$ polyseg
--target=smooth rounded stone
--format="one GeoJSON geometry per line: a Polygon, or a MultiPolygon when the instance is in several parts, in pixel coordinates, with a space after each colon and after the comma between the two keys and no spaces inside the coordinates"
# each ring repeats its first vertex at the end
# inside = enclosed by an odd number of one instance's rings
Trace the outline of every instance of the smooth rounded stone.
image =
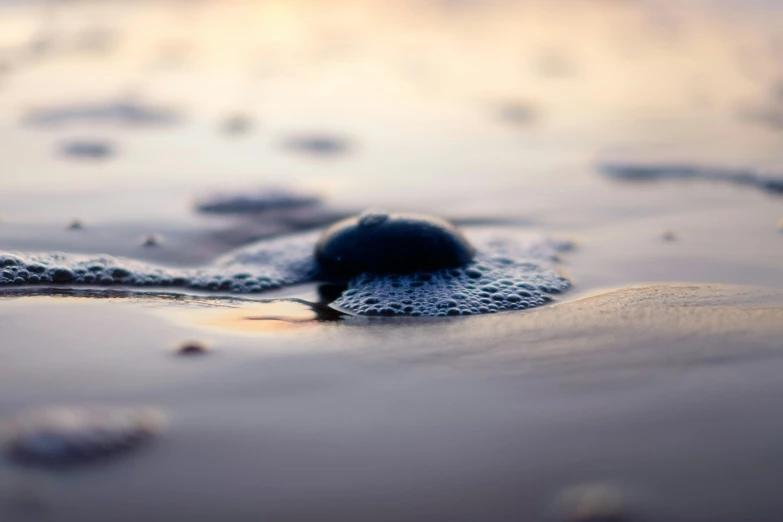
{"type": "Polygon", "coordinates": [[[365,273],[380,275],[422,272],[464,266],[474,257],[475,250],[456,227],[443,220],[428,216],[408,214],[391,214],[376,212],[367,212],[359,216],[345,219],[328,228],[321,236],[316,247],[316,259],[321,275],[328,280],[346,280],[365,273]]]}
{"type": "Polygon", "coordinates": [[[164,415],[158,409],[102,406],[79,406],[75,407],[53,407],[26,413],[4,424],[4,445],[7,455],[19,463],[49,467],[80,464],[93,461],[133,449],[161,432],[164,425],[164,415]]]}

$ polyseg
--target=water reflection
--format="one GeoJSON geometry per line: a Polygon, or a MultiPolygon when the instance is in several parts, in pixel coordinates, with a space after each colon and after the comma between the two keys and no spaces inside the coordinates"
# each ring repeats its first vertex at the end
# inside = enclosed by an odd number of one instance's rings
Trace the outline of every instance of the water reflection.
{"type": "Polygon", "coordinates": [[[166,309],[164,313],[175,320],[197,326],[247,333],[271,333],[297,329],[323,322],[335,321],[346,315],[321,303],[312,303],[298,299],[282,299],[265,301],[249,302],[236,306],[203,308],[196,310],[166,309]]]}

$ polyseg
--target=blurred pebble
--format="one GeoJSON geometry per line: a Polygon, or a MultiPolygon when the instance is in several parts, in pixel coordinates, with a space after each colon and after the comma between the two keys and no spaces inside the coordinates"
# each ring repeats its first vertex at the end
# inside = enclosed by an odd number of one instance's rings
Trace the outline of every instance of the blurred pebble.
{"type": "Polygon", "coordinates": [[[145,247],[156,247],[161,245],[164,241],[163,237],[157,234],[152,234],[141,237],[140,244],[145,247]]]}
{"type": "Polygon", "coordinates": [[[78,219],[74,219],[69,225],[67,228],[71,230],[80,230],[84,228],[84,223],[78,219]]]}
{"type": "Polygon", "coordinates": [[[114,149],[109,143],[93,141],[82,141],[78,142],[72,142],[64,144],[61,148],[61,153],[67,156],[88,159],[106,159],[114,154],[114,149]]]}
{"type": "Polygon", "coordinates": [[[83,464],[132,449],[156,435],[163,429],[164,415],[157,409],[99,406],[80,406],[76,407],[52,407],[25,413],[4,423],[4,448],[7,455],[17,463],[46,467],[56,467],[83,464]]]}
{"type": "Polygon", "coordinates": [[[177,354],[182,355],[190,356],[201,355],[208,353],[210,349],[208,345],[204,343],[197,341],[186,341],[180,345],[177,349],[177,354]]]}
{"type": "Polygon", "coordinates": [[[243,115],[234,115],[225,119],[222,124],[222,129],[225,134],[229,135],[236,136],[248,133],[251,129],[253,125],[253,121],[249,116],[243,115]]]}
{"type": "Polygon", "coordinates": [[[660,236],[662,240],[668,242],[672,242],[677,240],[677,235],[672,231],[664,231],[660,236]]]}
{"type": "Polygon", "coordinates": [[[288,148],[300,152],[322,156],[335,156],[347,152],[348,148],[348,143],[344,140],[338,137],[327,135],[305,135],[287,139],[284,145],[288,148]]]}
{"type": "Polygon", "coordinates": [[[631,522],[637,519],[628,512],[627,500],[622,490],[615,485],[610,483],[595,482],[582,484],[569,488],[560,494],[555,503],[555,519],[559,522],[631,522]]]}
{"type": "Polygon", "coordinates": [[[498,108],[498,114],[501,120],[517,126],[526,126],[535,123],[538,117],[538,113],[535,107],[531,104],[517,102],[515,103],[509,103],[502,105],[498,108]]]}
{"type": "Polygon", "coordinates": [[[320,204],[320,198],[314,194],[278,187],[263,187],[257,188],[240,189],[228,192],[212,192],[199,196],[194,204],[198,211],[208,213],[237,214],[249,214],[269,211],[270,210],[308,207],[320,204]]]}
{"type": "Polygon", "coordinates": [[[130,98],[116,101],[102,102],[72,103],[63,105],[33,109],[22,119],[22,124],[38,126],[66,125],[78,123],[89,123],[93,124],[106,123],[132,126],[136,127],[142,125],[169,125],[179,123],[182,117],[178,111],[166,108],[146,105],[134,99],[130,98]]]}

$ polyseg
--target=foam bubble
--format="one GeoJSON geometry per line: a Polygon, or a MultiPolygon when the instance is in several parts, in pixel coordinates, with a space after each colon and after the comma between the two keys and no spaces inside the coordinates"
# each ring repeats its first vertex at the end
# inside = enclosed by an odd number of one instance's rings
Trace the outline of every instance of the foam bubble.
{"type": "Polygon", "coordinates": [[[182,287],[194,289],[238,293],[255,293],[312,280],[315,272],[314,260],[312,253],[316,236],[312,234],[304,234],[278,239],[258,242],[225,255],[210,266],[193,269],[170,268],[112,256],[89,256],[63,253],[45,254],[0,253],[0,285],[55,284],[77,285],[81,284],[162,287],[182,287]]]}
{"type": "Polygon", "coordinates": [[[10,457],[23,463],[45,466],[56,466],[76,464],[90,461],[131,449],[160,432],[163,425],[163,414],[156,409],[100,406],[81,406],[77,407],[53,407],[29,412],[7,422],[5,426],[5,449],[10,457]]]}
{"type": "MultiPolygon", "coordinates": [[[[509,310],[519,310],[544,304],[552,299],[549,295],[569,288],[570,282],[556,272],[557,255],[570,247],[542,236],[525,234],[513,229],[501,228],[467,228],[464,233],[476,251],[475,257],[464,266],[399,275],[380,275],[362,274],[349,280],[346,289],[331,305],[338,310],[359,315],[393,315],[436,316],[490,313],[509,310]]],[[[60,285],[111,285],[157,287],[177,287],[226,293],[257,293],[312,281],[331,281],[318,265],[314,254],[319,233],[311,232],[258,242],[230,252],[206,267],[189,269],[164,267],[111,256],[89,256],[66,254],[42,254],[0,253],[0,286],[37,284],[60,285]]]]}
{"type": "Polygon", "coordinates": [[[475,258],[463,267],[404,275],[361,275],[350,282],[347,290],[331,305],[340,310],[359,315],[396,315],[429,316],[467,315],[524,309],[544,304],[551,300],[550,294],[563,291],[571,284],[556,271],[557,252],[567,250],[567,245],[562,245],[540,236],[526,237],[511,231],[486,229],[465,232],[477,250],[475,258]]]}

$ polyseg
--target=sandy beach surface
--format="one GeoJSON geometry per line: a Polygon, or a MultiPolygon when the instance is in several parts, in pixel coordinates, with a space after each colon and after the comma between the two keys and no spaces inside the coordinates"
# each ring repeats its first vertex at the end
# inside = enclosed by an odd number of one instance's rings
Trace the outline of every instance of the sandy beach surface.
{"type": "Polygon", "coordinates": [[[5,429],[0,467],[0,521],[178,520],[367,521],[777,522],[783,519],[783,379],[783,75],[781,2],[629,0],[328,2],[259,0],[244,2],[0,2],[0,256],[32,253],[103,254],[183,271],[216,266],[213,260],[247,244],[324,228],[338,219],[372,208],[439,215],[468,232],[483,227],[544,237],[568,246],[557,253],[556,268],[572,285],[546,305],[519,311],[452,317],[369,317],[341,315],[328,307],[330,288],[311,280],[261,293],[129,285],[12,284],[0,275],[0,421],[5,429]],[[15,453],[14,426],[41,407],[153,408],[163,421],[146,440],[109,451],[106,430],[80,439],[89,448],[64,465],[20,460],[15,453]],[[274,186],[318,203],[245,214],[209,210],[217,194],[249,194],[274,186]]]}

